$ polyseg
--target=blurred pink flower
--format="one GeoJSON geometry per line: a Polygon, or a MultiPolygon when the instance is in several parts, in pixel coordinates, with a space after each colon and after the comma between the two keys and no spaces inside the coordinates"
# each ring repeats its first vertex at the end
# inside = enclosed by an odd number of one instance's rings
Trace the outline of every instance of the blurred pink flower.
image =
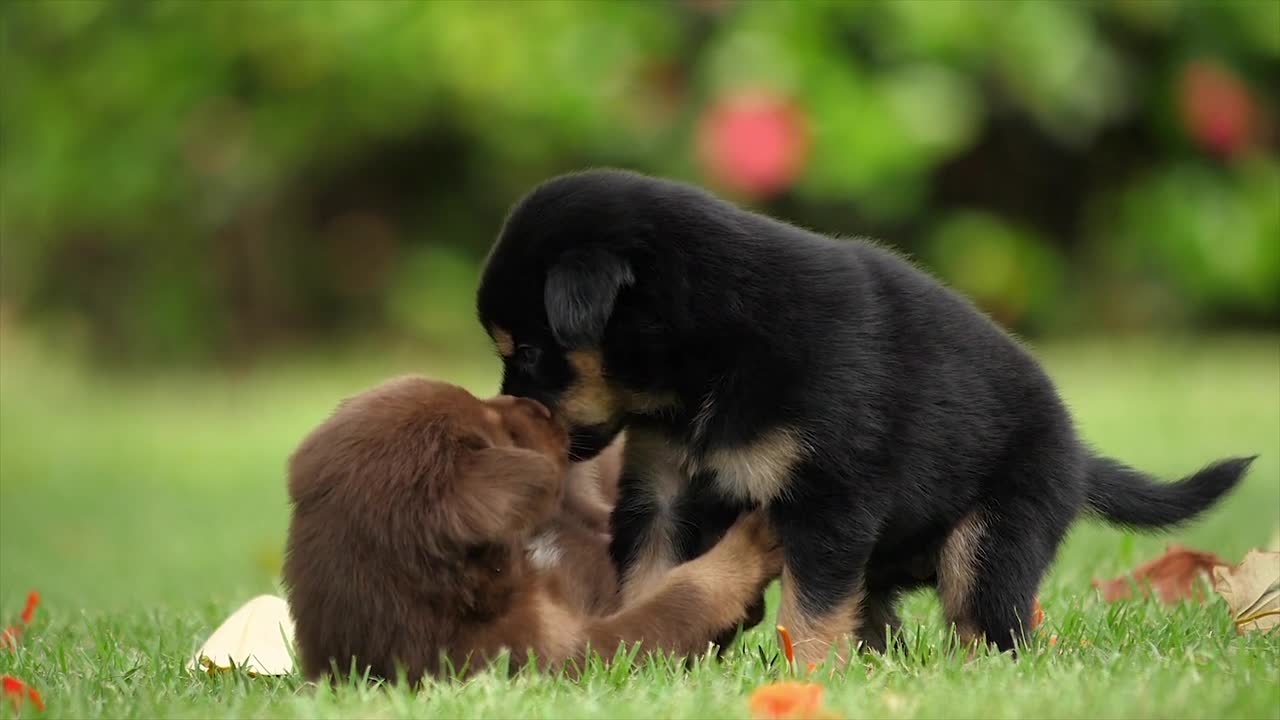
{"type": "Polygon", "coordinates": [[[717,99],[705,110],[700,121],[697,136],[697,152],[705,172],[718,183],[732,190],[756,197],[767,197],[788,188],[802,173],[808,156],[809,136],[805,112],[793,101],[769,89],[739,90],[717,99]]]}

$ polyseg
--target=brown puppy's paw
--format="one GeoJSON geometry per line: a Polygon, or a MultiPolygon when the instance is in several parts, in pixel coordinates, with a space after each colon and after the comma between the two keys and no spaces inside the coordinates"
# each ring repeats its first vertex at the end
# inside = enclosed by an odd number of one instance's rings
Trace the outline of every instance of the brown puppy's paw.
{"type": "Polygon", "coordinates": [[[764,619],[766,611],[765,597],[761,594],[754,603],[748,607],[746,616],[741,623],[724,631],[713,640],[718,649],[718,654],[722,655],[733,643],[740,629],[744,631],[752,629],[761,623],[764,619]]]}
{"type": "Polygon", "coordinates": [[[610,523],[610,509],[602,503],[577,495],[573,489],[568,489],[565,498],[564,509],[567,515],[592,532],[608,538],[611,532],[610,523]]]}
{"type": "Polygon", "coordinates": [[[748,607],[747,616],[742,625],[744,629],[751,629],[758,625],[764,620],[766,609],[766,603],[762,593],[752,606],[748,607]]]}
{"type": "Polygon", "coordinates": [[[765,510],[754,510],[738,519],[729,529],[719,545],[732,554],[744,569],[755,569],[760,573],[759,580],[762,586],[781,575],[783,564],[783,554],[782,547],[765,510]]]}

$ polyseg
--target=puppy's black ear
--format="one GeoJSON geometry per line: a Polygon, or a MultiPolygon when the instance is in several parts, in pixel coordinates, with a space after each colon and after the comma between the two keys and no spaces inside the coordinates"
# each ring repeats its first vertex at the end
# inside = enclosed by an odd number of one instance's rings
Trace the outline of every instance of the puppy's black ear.
{"type": "Polygon", "coordinates": [[[620,290],[634,282],[634,277],[629,265],[625,260],[602,248],[588,247],[573,250],[567,253],[548,271],[544,292],[544,303],[550,327],[555,338],[562,347],[569,349],[598,346],[601,340],[620,290]]]}

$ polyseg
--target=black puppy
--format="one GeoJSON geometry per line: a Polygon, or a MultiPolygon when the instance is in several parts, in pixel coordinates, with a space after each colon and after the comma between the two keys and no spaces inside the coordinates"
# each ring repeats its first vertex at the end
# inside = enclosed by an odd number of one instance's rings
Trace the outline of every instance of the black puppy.
{"type": "Polygon", "coordinates": [[[1039,582],[1073,520],[1084,509],[1120,525],[1153,529],[1189,520],[1236,486],[1252,459],[1226,459],[1170,486],[1093,452],[1082,443],[1053,385],[1031,355],[963,298],[888,250],[857,240],[837,241],[733,206],[693,186],[620,171],[596,170],[550,179],[515,205],[487,261],[478,293],[478,314],[504,359],[503,393],[532,397],[551,407],[572,430],[571,451],[577,460],[592,457],[626,426],[628,438],[611,548],[628,596],[647,592],[668,569],[697,553],[745,507],[767,504],[787,556],[779,621],[790,627],[801,661],[819,661],[847,633],[878,649],[898,622],[893,605],[903,589],[935,584],[948,619],[968,641],[982,636],[1004,650],[1013,648],[1031,612],[1039,582]]]}

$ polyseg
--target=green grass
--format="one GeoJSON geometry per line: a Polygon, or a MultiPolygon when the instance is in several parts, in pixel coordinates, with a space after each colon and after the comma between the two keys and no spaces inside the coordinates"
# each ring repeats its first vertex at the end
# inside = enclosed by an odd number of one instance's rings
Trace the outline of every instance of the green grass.
{"type": "MultiPolygon", "coordinates": [[[[673,717],[746,717],[749,690],[782,675],[758,656],[777,652],[772,632],[755,630],[721,662],[703,661],[687,672],[664,662],[594,668],[577,683],[529,673],[511,681],[489,673],[468,683],[436,683],[421,693],[358,687],[320,692],[296,679],[191,676],[182,669],[185,658],[228,613],[255,593],[274,592],[287,516],[282,474],[285,458],[302,435],[342,397],[395,373],[426,372],[490,393],[497,377],[493,361],[440,365],[409,355],[283,363],[236,375],[169,373],[106,381],[54,363],[15,336],[4,336],[0,365],[0,623],[16,618],[28,589],[40,589],[45,600],[22,650],[0,653],[0,672],[25,679],[44,693],[50,717],[673,717]]],[[[1090,442],[1110,454],[1171,478],[1218,456],[1262,453],[1241,489],[1197,525],[1170,537],[1135,536],[1084,521],[1076,527],[1041,591],[1048,627],[1019,661],[987,655],[968,663],[938,650],[946,636],[934,599],[925,593],[911,597],[905,608],[911,657],[870,657],[826,683],[829,705],[847,717],[1280,717],[1280,635],[1238,637],[1221,600],[1165,608],[1147,600],[1106,606],[1090,586],[1090,578],[1114,576],[1159,553],[1170,539],[1238,560],[1248,548],[1266,545],[1280,522],[1280,342],[1270,337],[1250,339],[1086,342],[1040,349],[1090,442]]]]}

